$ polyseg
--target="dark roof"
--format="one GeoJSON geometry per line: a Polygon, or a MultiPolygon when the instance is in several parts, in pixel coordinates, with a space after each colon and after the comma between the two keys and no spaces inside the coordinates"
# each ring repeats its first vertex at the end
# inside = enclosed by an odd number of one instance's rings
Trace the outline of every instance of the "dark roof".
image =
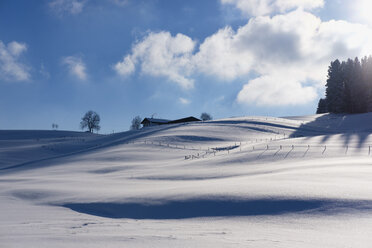
{"type": "Polygon", "coordinates": [[[149,122],[156,123],[166,124],[170,122],[170,120],[162,119],[148,118],[146,118],[140,123],[143,124],[147,121],[149,122]]]}
{"type": "Polygon", "coordinates": [[[171,121],[167,122],[170,124],[181,123],[188,122],[201,121],[201,120],[192,116],[184,118],[171,121]]]}

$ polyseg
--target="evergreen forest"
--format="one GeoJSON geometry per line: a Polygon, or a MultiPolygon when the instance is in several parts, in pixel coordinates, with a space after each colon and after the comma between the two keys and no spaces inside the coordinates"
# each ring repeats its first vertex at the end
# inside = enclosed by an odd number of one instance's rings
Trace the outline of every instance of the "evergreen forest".
{"type": "Polygon", "coordinates": [[[322,113],[363,113],[372,111],[372,56],[365,57],[360,60],[356,57],[354,60],[350,59],[341,62],[337,59],[331,63],[328,69],[328,73],[325,98],[319,100],[317,111],[317,114],[322,113]]]}

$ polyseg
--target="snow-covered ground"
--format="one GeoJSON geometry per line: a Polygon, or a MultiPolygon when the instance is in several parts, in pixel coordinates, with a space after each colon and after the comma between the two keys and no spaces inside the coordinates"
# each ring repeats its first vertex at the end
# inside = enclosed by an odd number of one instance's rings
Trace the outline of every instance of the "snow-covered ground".
{"type": "Polygon", "coordinates": [[[196,123],[167,125],[111,135],[94,135],[86,133],[59,131],[0,131],[0,247],[368,247],[372,240],[372,150],[372,114],[355,115],[321,115],[282,118],[260,117],[242,117],[196,123]]]}

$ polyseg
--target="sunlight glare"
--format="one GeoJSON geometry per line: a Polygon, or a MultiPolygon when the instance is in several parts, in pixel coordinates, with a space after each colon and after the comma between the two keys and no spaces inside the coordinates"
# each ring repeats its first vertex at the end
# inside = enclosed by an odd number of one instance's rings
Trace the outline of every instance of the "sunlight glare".
{"type": "Polygon", "coordinates": [[[372,1],[370,0],[358,0],[356,1],[355,2],[355,13],[354,13],[357,17],[359,19],[365,23],[366,24],[372,24],[372,1]]]}

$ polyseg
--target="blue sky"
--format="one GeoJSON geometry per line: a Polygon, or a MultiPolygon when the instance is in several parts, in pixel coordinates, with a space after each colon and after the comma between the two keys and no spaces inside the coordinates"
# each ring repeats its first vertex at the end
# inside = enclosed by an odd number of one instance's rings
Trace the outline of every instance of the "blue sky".
{"type": "Polygon", "coordinates": [[[175,119],[193,115],[199,117],[202,112],[208,112],[215,118],[250,115],[264,115],[277,116],[313,114],[318,100],[323,93],[328,63],[332,60],[371,54],[372,22],[367,11],[372,5],[366,0],[347,1],[299,0],[117,0],[61,0],[39,1],[4,0],[0,2],[0,129],[51,129],[52,123],[57,123],[62,130],[79,130],[80,119],[87,110],[94,110],[101,115],[101,134],[128,130],[132,118],[137,115],[144,117],[154,115],[159,118],[175,119]]]}

